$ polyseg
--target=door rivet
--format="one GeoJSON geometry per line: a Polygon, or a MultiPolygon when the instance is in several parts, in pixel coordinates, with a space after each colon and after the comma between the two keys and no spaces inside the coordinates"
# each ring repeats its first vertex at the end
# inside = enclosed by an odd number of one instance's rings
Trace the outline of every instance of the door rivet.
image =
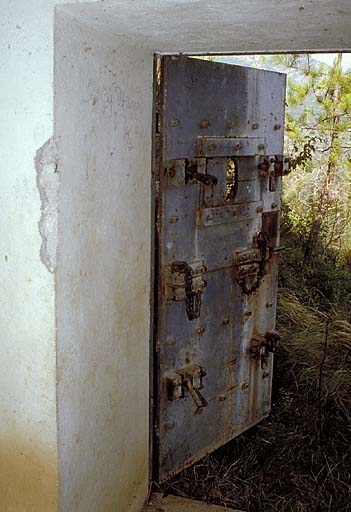
{"type": "Polygon", "coordinates": [[[244,384],[243,382],[241,386],[243,390],[248,389],[249,385],[247,382],[244,382],[244,384]]]}
{"type": "Polygon", "coordinates": [[[229,323],[229,319],[225,318],[224,320],[223,318],[222,324],[224,325],[228,325],[229,323]]]}
{"type": "Polygon", "coordinates": [[[219,395],[219,401],[223,402],[224,401],[226,400],[226,395],[219,395]]]}
{"type": "Polygon", "coordinates": [[[196,329],[198,330],[196,331],[199,336],[200,334],[200,336],[204,334],[205,330],[205,329],[204,327],[200,327],[196,329]]]}
{"type": "Polygon", "coordinates": [[[169,218],[169,222],[171,223],[175,223],[178,222],[179,218],[176,216],[172,216],[169,218]]]}
{"type": "Polygon", "coordinates": [[[252,125],[252,129],[254,129],[254,130],[259,128],[259,123],[253,123],[252,125]]]}
{"type": "Polygon", "coordinates": [[[206,119],[202,120],[199,124],[199,126],[201,129],[205,129],[209,128],[210,124],[210,122],[206,119]]]}
{"type": "Polygon", "coordinates": [[[263,144],[259,144],[258,146],[258,150],[264,150],[265,149],[265,145],[263,144]]]}
{"type": "Polygon", "coordinates": [[[179,119],[174,118],[170,120],[170,126],[173,127],[178,127],[180,126],[180,122],[179,119]]]}
{"type": "Polygon", "coordinates": [[[281,129],[281,125],[279,124],[275,124],[274,126],[274,130],[280,130],[281,129]]]}
{"type": "Polygon", "coordinates": [[[169,421],[171,422],[166,422],[164,425],[164,430],[166,431],[174,429],[176,425],[174,421],[169,421]]]}

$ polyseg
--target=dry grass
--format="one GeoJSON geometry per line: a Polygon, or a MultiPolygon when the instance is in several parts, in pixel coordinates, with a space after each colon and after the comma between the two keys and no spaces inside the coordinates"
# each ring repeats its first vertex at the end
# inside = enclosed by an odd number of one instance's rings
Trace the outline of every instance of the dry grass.
{"type": "Polygon", "coordinates": [[[327,315],[301,304],[294,294],[286,290],[280,290],[278,325],[283,338],[276,358],[276,364],[272,415],[256,427],[173,479],[164,490],[233,508],[256,512],[264,511],[295,512],[351,511],[351,324],[337,312],[327,315]]]}

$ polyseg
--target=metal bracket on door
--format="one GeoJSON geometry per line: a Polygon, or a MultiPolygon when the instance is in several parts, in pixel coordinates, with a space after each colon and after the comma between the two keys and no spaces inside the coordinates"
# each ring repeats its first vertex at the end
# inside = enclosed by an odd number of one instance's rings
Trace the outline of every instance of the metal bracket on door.
{"type": "Polygon", "coordinates": [[[207,405],[206,401],[199,392],[203,387],[203,377],[207,374],[200,365],[192,364],[185,367],[178,369],[173,372],[166,372],[163,376],[163,380],[166,386],[168,400],[172,401],[181,399],[185,397],[185,390],[187,390],[196,405],[197,409],[201,409],[207,405]]]}
{"type": "Polygon", "coordinates": [[[201,305],[201,297],[206,284],[203,278],[206,268],[203,261],[199,260],[190,264],[183,261],[176,261],[166,267],[165,272],[165,296],[166,300],[175,301],[186,301],[186,312],[189,320],[197,319],[200,315],[201,305]]]}
{"type": "Polygon", "coordinates": [[[235,156],[240,157],[261,155],[265,155],[265,139],[262,137],[212,137],[202,136],[197,138],[197,148],[198,156],[210,158],[213,157],[231,157],[235,156]]]}
{"type": "Polygon", "coordinates": [[[261,156],[258,166],[261,176],[269,178],[269,191],[276,191],[276,178],[287,175],[290,171],[289,166],[289,159],[288,155],[273,155],[269,156],[261,156]]]}
{"type": "Polygon", "coordinates": [[[193,158],[189,159],[170,160],[167,170],[168,185],[179,187],[189,184],[199,182],[206,186],[216,185],[218,181],[217,177],[207,174],[206,169],[206,158],[193,158]]]}
{"type": "Polygon", "coordinates": [[[233,260],[233,275],[235,280],[241,288],[243,293],[248,295],[254,292],[258,289],[265,274],[265,264],[268,260],[270,256],[269,248],[267,243],[267,239],[264,233],[261,232],[257,235],[256,240],[257,248],[247,249],[235,252],[233,260]]]}
{"type": "Polygon", "coordinates": [[[279,342],[281,338],[278,332],[276,330],[267,332],[264,336],[260,335],[254,335],[251,340],[252,345],[249,351],[252,358],[256,361],[261,361],[261,367],[264,368],[267,366],[269,354],[275,352],[279,342]]]}

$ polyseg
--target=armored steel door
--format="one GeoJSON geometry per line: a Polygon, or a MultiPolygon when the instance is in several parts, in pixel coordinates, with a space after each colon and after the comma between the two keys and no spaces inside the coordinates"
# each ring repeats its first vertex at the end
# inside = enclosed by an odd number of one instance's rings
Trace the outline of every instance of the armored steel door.
{"type": "Polygon", "coordinates": [[[287,160],[283,156],[283,141],[285,74],[188,58],[171,56],[158,59],[155,136],[156,246],[155,369],[155,445],[154,459],[158,481],[162,481],[233,438],[261,420],[270,413],[273,354],[278,338],[275,328],[277,284],[277,259],[279,247],[279,214],[281,202],[281,176],[286,172],[287,160]]]}

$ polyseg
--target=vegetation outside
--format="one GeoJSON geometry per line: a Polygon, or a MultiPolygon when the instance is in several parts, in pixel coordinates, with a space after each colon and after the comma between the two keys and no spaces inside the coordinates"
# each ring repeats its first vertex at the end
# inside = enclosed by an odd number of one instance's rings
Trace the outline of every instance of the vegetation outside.
{"type": "Polygon", "coordinates": [[[275,360],[273,411],[268,419],[175,478],[165,490],[226,506],[252,512],[268,511],[293,512],[351,511],[351,217],[351,73],[343,65],[343,54],[337,54],[331,65],[320,63],[311,55],[280,55],[252,58],[252,64],[287,72],[288,80],[286,123],[286,146],[292,158],[292,172],[284,180],[284,206],[282,218],[282,243],[286,249],[281,259],[278,313],[278,329],[282,338],[275,360]]]}

